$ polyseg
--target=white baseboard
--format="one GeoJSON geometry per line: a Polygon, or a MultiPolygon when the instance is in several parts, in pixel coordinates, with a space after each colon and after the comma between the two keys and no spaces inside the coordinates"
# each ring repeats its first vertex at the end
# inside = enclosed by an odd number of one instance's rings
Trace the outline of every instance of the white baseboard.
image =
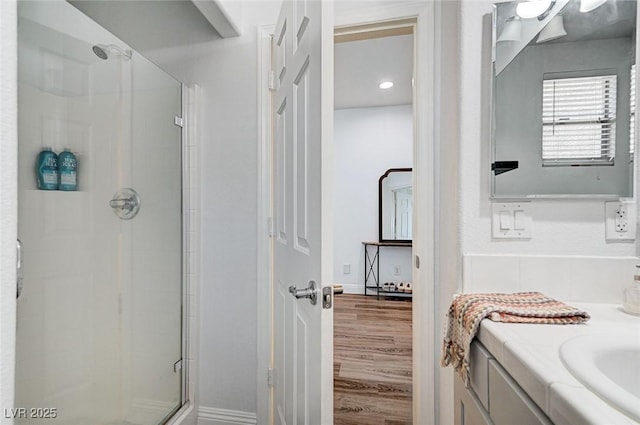
{"type": "Polygon", "coordinates": [[[364,294],[364,284],[342,284],[343,289],[343,293],[348,294],[364,294]]]}
{"type": "Polygon", "coordinates": [[[256,425],[257,423],[255,413],[214,408],[203,406],[198,408],[197,425],[256,425]]]}

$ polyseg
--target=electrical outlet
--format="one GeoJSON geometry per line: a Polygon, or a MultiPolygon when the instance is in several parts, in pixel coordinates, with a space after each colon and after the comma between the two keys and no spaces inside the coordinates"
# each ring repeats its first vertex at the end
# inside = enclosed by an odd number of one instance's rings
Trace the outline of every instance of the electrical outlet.
{"type": "Polygon", "coordinates": [[[605,227],[605,235],[607,241],[625,241],[634,240],[636,231],[635,220],[635,202],[606,202],[605,205],[606,220],[605,227]]]}
{"type": "Polygon", "coordinates": [[[400,265],[394,265],[393,270],[395,276],[399,276],[401,273],[401,269],[400,265]]]}
{"type": "Polygon", "coordinates": [[[628,224],[626,220],[627,219],[618,219],[618,217],[615,221],[615,228],[616,232],[623,233],[627,232],[628,224]]]}
{"type": "Polygon", "coordinates": [[[347,263],[344,263],[343,266],[343,274],[345,274],[346,275],[351,273],[351,265],[347,263]]]}
{"type": "Polygon", "coordinates": [[[627,231],[628,226],[627,217],[627,208],[624,204],[620,203],[616,209],[614,213],[614,219],[615,231],[619,233],[623,233],[627,231]]]}

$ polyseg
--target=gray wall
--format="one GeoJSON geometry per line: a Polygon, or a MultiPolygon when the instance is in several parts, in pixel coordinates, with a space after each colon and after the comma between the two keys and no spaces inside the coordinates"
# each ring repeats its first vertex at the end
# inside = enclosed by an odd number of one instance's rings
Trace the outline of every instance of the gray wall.
{"type": "Polygon", "coordinates": [[[248,2],[243,2],[244,12],[243,34],[238,37],[173,48],[143,52],[152,60],[181,81],[200,85],[202,89],[201,108],[198,112],[199,163],[201,168],[201,256],[199,386],[198,402],[200,409],[212,408],[253,414],[256,410],[257,344],[256,280],[257,272],[257,98],[257,26],[272,24],[276,21],[280,3],[268,1],[248,2]]]}
{"type": "Polygon", "coordinates": [[[630,76],[634,45],[631,38],[612,39],[528,46],[497,78],[494,93],[496,105],[495,161],[519,160],[519,168],[495,177],[495,194],[502,195],[577,193],[632,195],[629,156],[629,98],[630,76]],[[571,167],[567,166],[542,167],[541,151],[542,129],[542,86],[543,74],[547,73],[603,69],[617,69],[618,83],[615,165],[571,167]]]}

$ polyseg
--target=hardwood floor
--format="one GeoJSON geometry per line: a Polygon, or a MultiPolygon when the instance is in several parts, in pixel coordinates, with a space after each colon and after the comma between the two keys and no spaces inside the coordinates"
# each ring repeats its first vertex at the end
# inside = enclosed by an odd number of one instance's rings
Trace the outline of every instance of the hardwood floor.
{"type": "Polygon", "coordinates": [[[404,425],[412,423],[412,302],[404,300],[380,299],[370,296],[342,294],[335,296],[334,311],[334,425],[404,425]]]}

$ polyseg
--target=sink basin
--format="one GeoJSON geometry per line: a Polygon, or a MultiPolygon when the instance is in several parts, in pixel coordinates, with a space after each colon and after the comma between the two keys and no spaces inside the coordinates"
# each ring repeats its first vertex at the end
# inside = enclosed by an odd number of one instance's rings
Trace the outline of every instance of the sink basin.
{"type": "Polygon", "coordinates": [[[560,348],[560,356],[563,363],[573,376],[593,392],[612,406],[635,420],[640,422],[640,329],[636,332],[584,335],[566,341],[560,348]]]}

